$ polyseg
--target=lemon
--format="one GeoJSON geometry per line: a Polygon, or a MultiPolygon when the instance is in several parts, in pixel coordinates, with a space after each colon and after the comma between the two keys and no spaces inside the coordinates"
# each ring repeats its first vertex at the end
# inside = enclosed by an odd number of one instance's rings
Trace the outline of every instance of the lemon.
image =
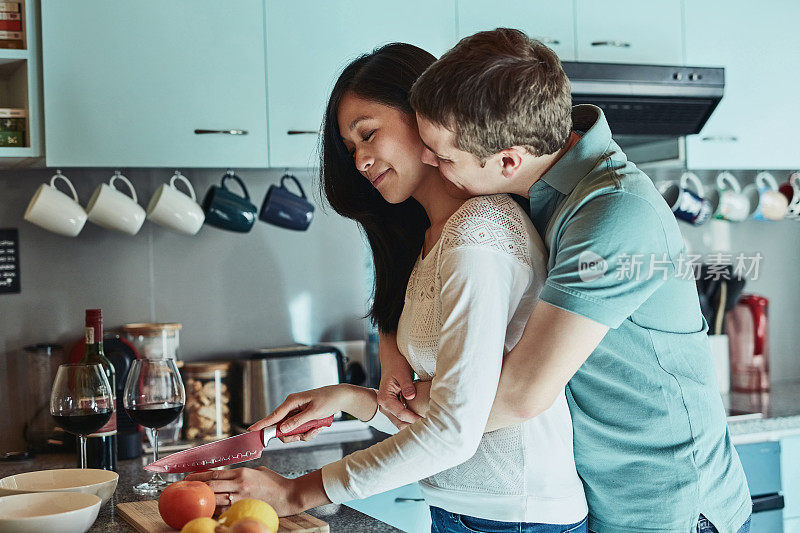
{"type": "Polygon", "coordinates": [[[214,533],[215,529],[218,524],[216,521],[208,517],[199,517],[201,518],[196,518],[190,521],[182,528],[181,533],[214,533]]]}
{"type": "Polygon", "coordinates": [[[233,526],[239,521],[246,518],[254,519],[262,523],[272,531],[277,533],[279,526],[279,519],[277,514],[273,507],[261,500],[248,498],[240,500],[232,504],[230,508],[219,517],[219,522],[227,526],[233,526]]]}

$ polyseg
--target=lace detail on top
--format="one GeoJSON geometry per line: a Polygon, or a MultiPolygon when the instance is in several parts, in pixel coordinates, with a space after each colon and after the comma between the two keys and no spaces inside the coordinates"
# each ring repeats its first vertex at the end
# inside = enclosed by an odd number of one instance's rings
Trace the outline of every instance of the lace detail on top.
{"type": "MultiPolygon", "coordinates": [[[[405,297],[405,304],[398,328],[398,345],[417,374],[423,380],[431,380],[436,372],[436,361],[442,324],[441,293],[441,268],[442,254],[463,247],[488,248],[510,256],[526,266],[532,272],[530,232],[526,225],[531,225],[521,208],[508,195],[479,196],[468,200],[446,222],[439,241],[424,258],[420,255],[411,274],[405,297]]],[[[430,477],[425,482],[443,488],[493,494],[519,494],[525,490],[524,475],[524,451],[521,426],[515,426],[485,434],[475,455],[460,465],[430,477]]]]}
{"type": "Polygon", "coordinates": [[[441,237],[424,258],[420,254],[410,276],[405,296],[405,302],[398,329],[398,344],[414,370],[423,380],[431,380],[435,373],[439,337],[442,324],[442,316],[440,294],[442,282],[440,272],[442,254],[457,248],[466,247],[489,248],[508,255],[532,269],[530,236],[526,227],[530,222],[518,204],[506,194],[475,197],[467,200],[446,222],[441,237]]]}
{"type": "Polygon", "coordinates": [[[515,201],[509,195],[499,195],[475,197],[468,200],[453,214],[444,227],[441,239],[442,252],[464,246],[488,247],[512,256],[526,266],[531,267],[529,240],[526,224],[526,215],[515,201]]]}

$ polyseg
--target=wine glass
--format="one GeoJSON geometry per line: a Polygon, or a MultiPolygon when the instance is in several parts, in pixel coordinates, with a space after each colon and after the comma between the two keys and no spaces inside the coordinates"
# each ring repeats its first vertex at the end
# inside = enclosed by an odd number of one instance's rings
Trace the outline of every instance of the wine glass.
{"type": "MultiPolygon", "coordinates": [[[[158,460],[158,428],[165,426],[177,418],[183,409],[185,402],[185,392],[180,374],[173,359],[136,359],[132,364],[125,385],[123,400],[124,408],[132,420],[145,427],[153,429],[153,461],[158,460]]],[[[156,472],[147,482],[134,486],[134,492],[140,494],[151,494],[159,492],[169,484],[156,472]]]]}
{"type": "Polygon", "coordinates": [[[80,439],[80,468],[86,468],[86,436],[102,428],[110,419],[113,413],[112,393],[110,384],[100,364],[61,364],[57,371],[50,397],[50,412],[56,424],[69,433],[78,435],[80,439]]]}

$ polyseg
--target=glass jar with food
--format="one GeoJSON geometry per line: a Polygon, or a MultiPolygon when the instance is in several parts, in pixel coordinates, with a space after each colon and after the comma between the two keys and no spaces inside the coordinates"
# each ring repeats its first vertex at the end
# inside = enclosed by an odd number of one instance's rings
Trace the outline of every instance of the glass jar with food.
{"type": "Polygon", "coordinates": [[[121,326],[125,336],[133,345],[140,357],[150,359],[179,358],[179,333],[182,327],[181,323],[134,323],[121,326]]]}
{"type": "Polygon", "coordinates": [[[231,431],[229,375],[231,363],[222,361],[218,362],[206,361],[202,362],[185,362],[182,371],[186,393],[186,402],[184,412],[184,422],[183,437],[191,440],[202,439],[214,440],[230,436],[231,431]]]}

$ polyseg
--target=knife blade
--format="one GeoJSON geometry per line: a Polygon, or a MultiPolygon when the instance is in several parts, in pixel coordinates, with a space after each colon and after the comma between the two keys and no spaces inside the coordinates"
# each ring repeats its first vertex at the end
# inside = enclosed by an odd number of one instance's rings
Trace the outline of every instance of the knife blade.
{"type": "Polygon", "coordinates": [[[283,432],[279,430],[280,423],[257,431],[250,432],[174,453],[145,466],[145,470],[161,473],[181,473],[194,472],[256,459],[260,457],[269,440],[275,437],[287,436],[301,434],[316,428],[329,427],[333,421],[333,415],[324,419],[313,420],[288,432],[283,432]]]}

